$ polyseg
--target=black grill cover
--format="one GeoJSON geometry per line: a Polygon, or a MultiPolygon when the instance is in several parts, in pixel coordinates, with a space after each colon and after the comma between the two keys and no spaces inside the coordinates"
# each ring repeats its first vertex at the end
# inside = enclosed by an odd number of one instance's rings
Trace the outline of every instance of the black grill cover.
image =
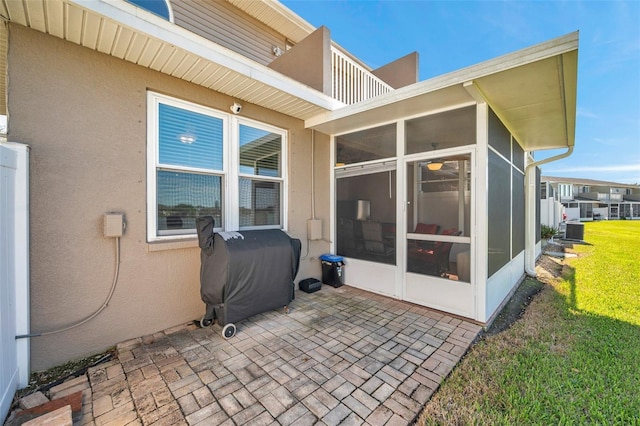
{"type": "Polygon", "coordinates": [[[207,306],[207,313],[213,310],[215,317],[220,325],[237,322],[257,314],[289,305],[294,297],[294,280],[299,268],[301,245],[300,240],[291,238],[282,230],[263,230],[213,233],[214,219],[210,215],[197,218],[196,224],[201,252],[201,299],[207,306]]]}

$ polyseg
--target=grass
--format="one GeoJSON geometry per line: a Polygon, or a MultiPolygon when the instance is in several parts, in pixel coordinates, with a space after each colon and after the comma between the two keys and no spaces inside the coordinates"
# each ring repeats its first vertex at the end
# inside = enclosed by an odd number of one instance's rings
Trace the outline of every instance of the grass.
{"type": "Polygon", "coordinates": [[[557,269],[558,275],[540,273],[545,284],[540,293],[534,298],[521,319],[515,322],[511,328],[495,335],[489,334],[473,347],[461,363],[445,381],[421,414],[417,425],[442,424],[600,424],[640,425],[640,221],[604,221],[585,224],[585,243],[566,246],[567,251],[576,253],[578,257],[555,262],[545,258],[546,265],[557,269]]]}

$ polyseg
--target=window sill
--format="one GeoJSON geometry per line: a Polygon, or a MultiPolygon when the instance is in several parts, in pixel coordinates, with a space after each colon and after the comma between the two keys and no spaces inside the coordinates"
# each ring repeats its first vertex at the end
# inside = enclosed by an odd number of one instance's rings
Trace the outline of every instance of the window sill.
{"type": "Polygon", "coordinates": [[[161,241],[151,242],[147,244],[148,252],[153,252],[171,250],[178,249],[195,248],[199,248],[198,238],[192,239],[186,239],[167,241],[161,241]]]}

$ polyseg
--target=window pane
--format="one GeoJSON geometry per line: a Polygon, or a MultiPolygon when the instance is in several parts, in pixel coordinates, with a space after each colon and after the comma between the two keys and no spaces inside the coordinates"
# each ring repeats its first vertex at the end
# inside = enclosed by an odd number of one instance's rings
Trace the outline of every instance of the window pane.
{"type": "Polygon", "coordinates": [[[336,137],[336,159],[337,165],[343,165],[394,157],[396,156],[396,124],[390,124],[385,126],[374,128],[336,137]]]}
{"type": "Polygon", "coordinates": [[[155,14],[167,20],[171,19],[170,18],[169,9],[166,0],[127,0],[128,2],[155,14]]]}
{"type": "Polygon", "coordinates": [[[255,180],[244,178],[239,178],[239,219],[240,227],[256,226],[277,225],[281,224],[280,200],[281,196],[281,186],[280,182],[274,182],[255,180]]]}
{"type": "Polygon", "coordinates": [[[418,161],[410,164],[408,170],[408,179],[411,179],[408,186],[407,198],[413,208],[409,213],[410,217],[407,223],[409,233],[417,232],[423,233],[416,230],[423,224],[433,225],[437,227],[436,233],[440,233],[445,230],[452,230],[462,236],[470,236],[471,197],[470,184],[471,165],[469,153],[453,157],[443,157],[425,161],[418,161]],[[413,180],[415,174],[415,187],[413,180]]]}
{"type": "Polygon", "coordinates": [[[396,259],[395,250],[396,224],[396,170],[390,170],[385,172],[369,173],[358,176],[340,178],[336,180],[336,187],[337,201],[336,207],[337,225],[337,254],[348,257],[389,264],[395,264],[396,259]]]}
{"type": "Polygon", "coordinates": [[[455,237],[470,236],[471,193],[470,189],[471,157],[469,153],[452,157],[444,157],[409,163],[407,169],[407,232],[424,235],[425,240],[408,238],[406,250],[407,256],[407,272],[429,275],[457,281],[470,282],[470,244],[455,241],[455,237]],[[445,236],[450,241],[435,241],[428,238],[429,235],[445,236]]]}
{"type": "Polygon", "coordinates": [[[163,165],[183,166],[213,170],[223,170],[223,120],[221,119],[164,104],[159,104],[159,162],[163,165]]]}
{"type": "Polygon", "coordinates": [[[467,145],[472,145],[476,143],[476,110],[475,106],[463,108],[408,120],[406,123],[406,145],[405,149],[407,154],[411,154],[431,151],[435,149],[442,149],[467,145]]]}
{"type": "Polygon", "coordinates": [[[207,215],[213,216],[215,220],[215,227],[222,227],[222,180],[220,176],[157,170],[157,218],[158,230],[160,234],[180,233],[179,230],[196,230],[195,220],[198,216],[207,215]]]}
{"type": "Polygon", "coordinates": [[[240,125],[239,131],[240,143],[240,173],[260,176],[281,177],[281,161],[282,135],[244,125],[240,125]]]}

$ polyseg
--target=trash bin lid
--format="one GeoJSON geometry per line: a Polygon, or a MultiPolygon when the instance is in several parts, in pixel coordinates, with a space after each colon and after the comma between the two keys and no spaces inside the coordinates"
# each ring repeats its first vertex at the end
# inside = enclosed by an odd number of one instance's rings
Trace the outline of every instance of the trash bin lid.
{"type": "Polygon", "coordinates": [[[336,255],[328,253],[321,255],[320,258],[321,260],[329,262],[343,262],[344,260],[345,259],[341,256],[336,255]]]}

